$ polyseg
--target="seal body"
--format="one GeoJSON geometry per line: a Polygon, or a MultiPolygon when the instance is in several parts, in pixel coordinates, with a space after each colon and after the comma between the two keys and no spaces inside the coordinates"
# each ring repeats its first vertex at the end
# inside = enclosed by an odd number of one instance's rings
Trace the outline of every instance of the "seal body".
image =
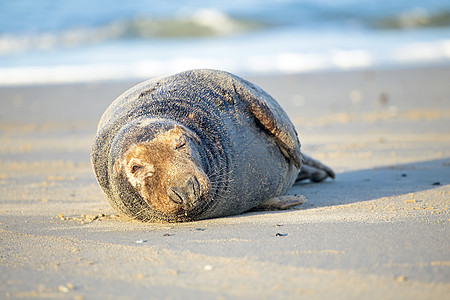
{"type": "Polygon", "coordinates": [[[177,222],[232,215],[244,212],[286,193],[298,177],[302,164],[302,157],[296,131],[285,112],[271,96],[253,84],[229,73],[213,70],[192,70],[170,76],[149,80],[130,89],[116,99],[105,112],[100,120],[91,158],[97,180],[110,204],[121,213],[137,220],[177,222]]]}

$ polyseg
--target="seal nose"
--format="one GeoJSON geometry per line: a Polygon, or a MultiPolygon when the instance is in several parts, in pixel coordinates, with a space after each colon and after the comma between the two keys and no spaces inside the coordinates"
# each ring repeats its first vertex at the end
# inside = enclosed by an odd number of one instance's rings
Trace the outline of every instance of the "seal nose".
{"type": "Polygon", "coordinates": [[[189,207],[195,204],[199,200],[200,190],[200,186],[198,181],[195,176],[191,176],[189,179],[179,185],[170,186],[167,190],[167,194],[172,201],[185,207],[189,207]]]}

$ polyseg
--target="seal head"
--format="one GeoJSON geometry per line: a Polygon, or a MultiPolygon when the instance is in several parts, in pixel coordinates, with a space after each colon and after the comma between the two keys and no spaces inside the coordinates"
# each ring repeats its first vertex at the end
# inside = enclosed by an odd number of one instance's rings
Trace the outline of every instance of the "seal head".
{"type": "Polygon", "coordinates": [[[122,139],[137,140],[133,143],[129,143],[124,152],[119,154],[114,163],[114,176],[121,182],[127,182],[134,188],[138,195],[151,209],[164,215],[171,215],[177,218],[186,217],[201,207],[203,202],[209,197],[210,183],[202,162],[199,147],[199,141],[194,132],[179,124],[169,124],[155,120],[146,122],[144,127],[142,123],[138,125],[143,132],[152,132],[144,129],[149,126],[153,129],[159,127],[158,134],[151,139],[132,139],[128,134],[119,135],[122,139]]]}

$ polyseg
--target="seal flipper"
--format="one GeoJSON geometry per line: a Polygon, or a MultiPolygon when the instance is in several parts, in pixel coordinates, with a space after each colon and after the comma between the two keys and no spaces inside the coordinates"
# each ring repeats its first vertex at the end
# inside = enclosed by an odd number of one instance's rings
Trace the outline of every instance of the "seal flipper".
{"type": "Polygon", "coordinates": [[[300,170],[302,165],[302,155],[300,149],[300,143],[295,129],[288,116],[277,102],[269,95],[261,89],[249,82],[239,78],[239,84],[235,85],[235,91],[239,96],[240,100],[247,104],[249,112],[254,116],[258,124],[272,136],[279,147],[284,156],[287,158],[300,170]]]}
{"type": "Polygon", "coordinates": [[[266,200],[253,209],[254,210],[284,210],[288,209],[292,207],[298,206],[306,202],[308,200],[302,195],[284,195],[280,196],[276,196],[266,200]]]}
{"type": "Polygon", "coordinates": [[[296,180],[299,181],[309,179],[314,182],[319,182],[324,180],[328,177],[335,178],[335,174],[333,170],[327,166],[316,160],[304,154],[303,155],[303,165],[301,170],[296,180]]]}

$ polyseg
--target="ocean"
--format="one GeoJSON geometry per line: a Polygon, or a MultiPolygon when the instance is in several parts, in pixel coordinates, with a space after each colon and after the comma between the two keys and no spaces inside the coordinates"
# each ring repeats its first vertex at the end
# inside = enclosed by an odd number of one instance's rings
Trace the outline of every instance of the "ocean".
{"type": "Polygon", "coordinates": [[[60,0],[0,0],[0,86],[20,85],[144,79],[194,68],[217,68],[242,75],[287,74],[335,70],[344,70],[448,64],[450,60],[450,1],[427,0],[376,1],[368,0],[238,0],[217,1],[195,0],[186,1],[60,0]]]}

